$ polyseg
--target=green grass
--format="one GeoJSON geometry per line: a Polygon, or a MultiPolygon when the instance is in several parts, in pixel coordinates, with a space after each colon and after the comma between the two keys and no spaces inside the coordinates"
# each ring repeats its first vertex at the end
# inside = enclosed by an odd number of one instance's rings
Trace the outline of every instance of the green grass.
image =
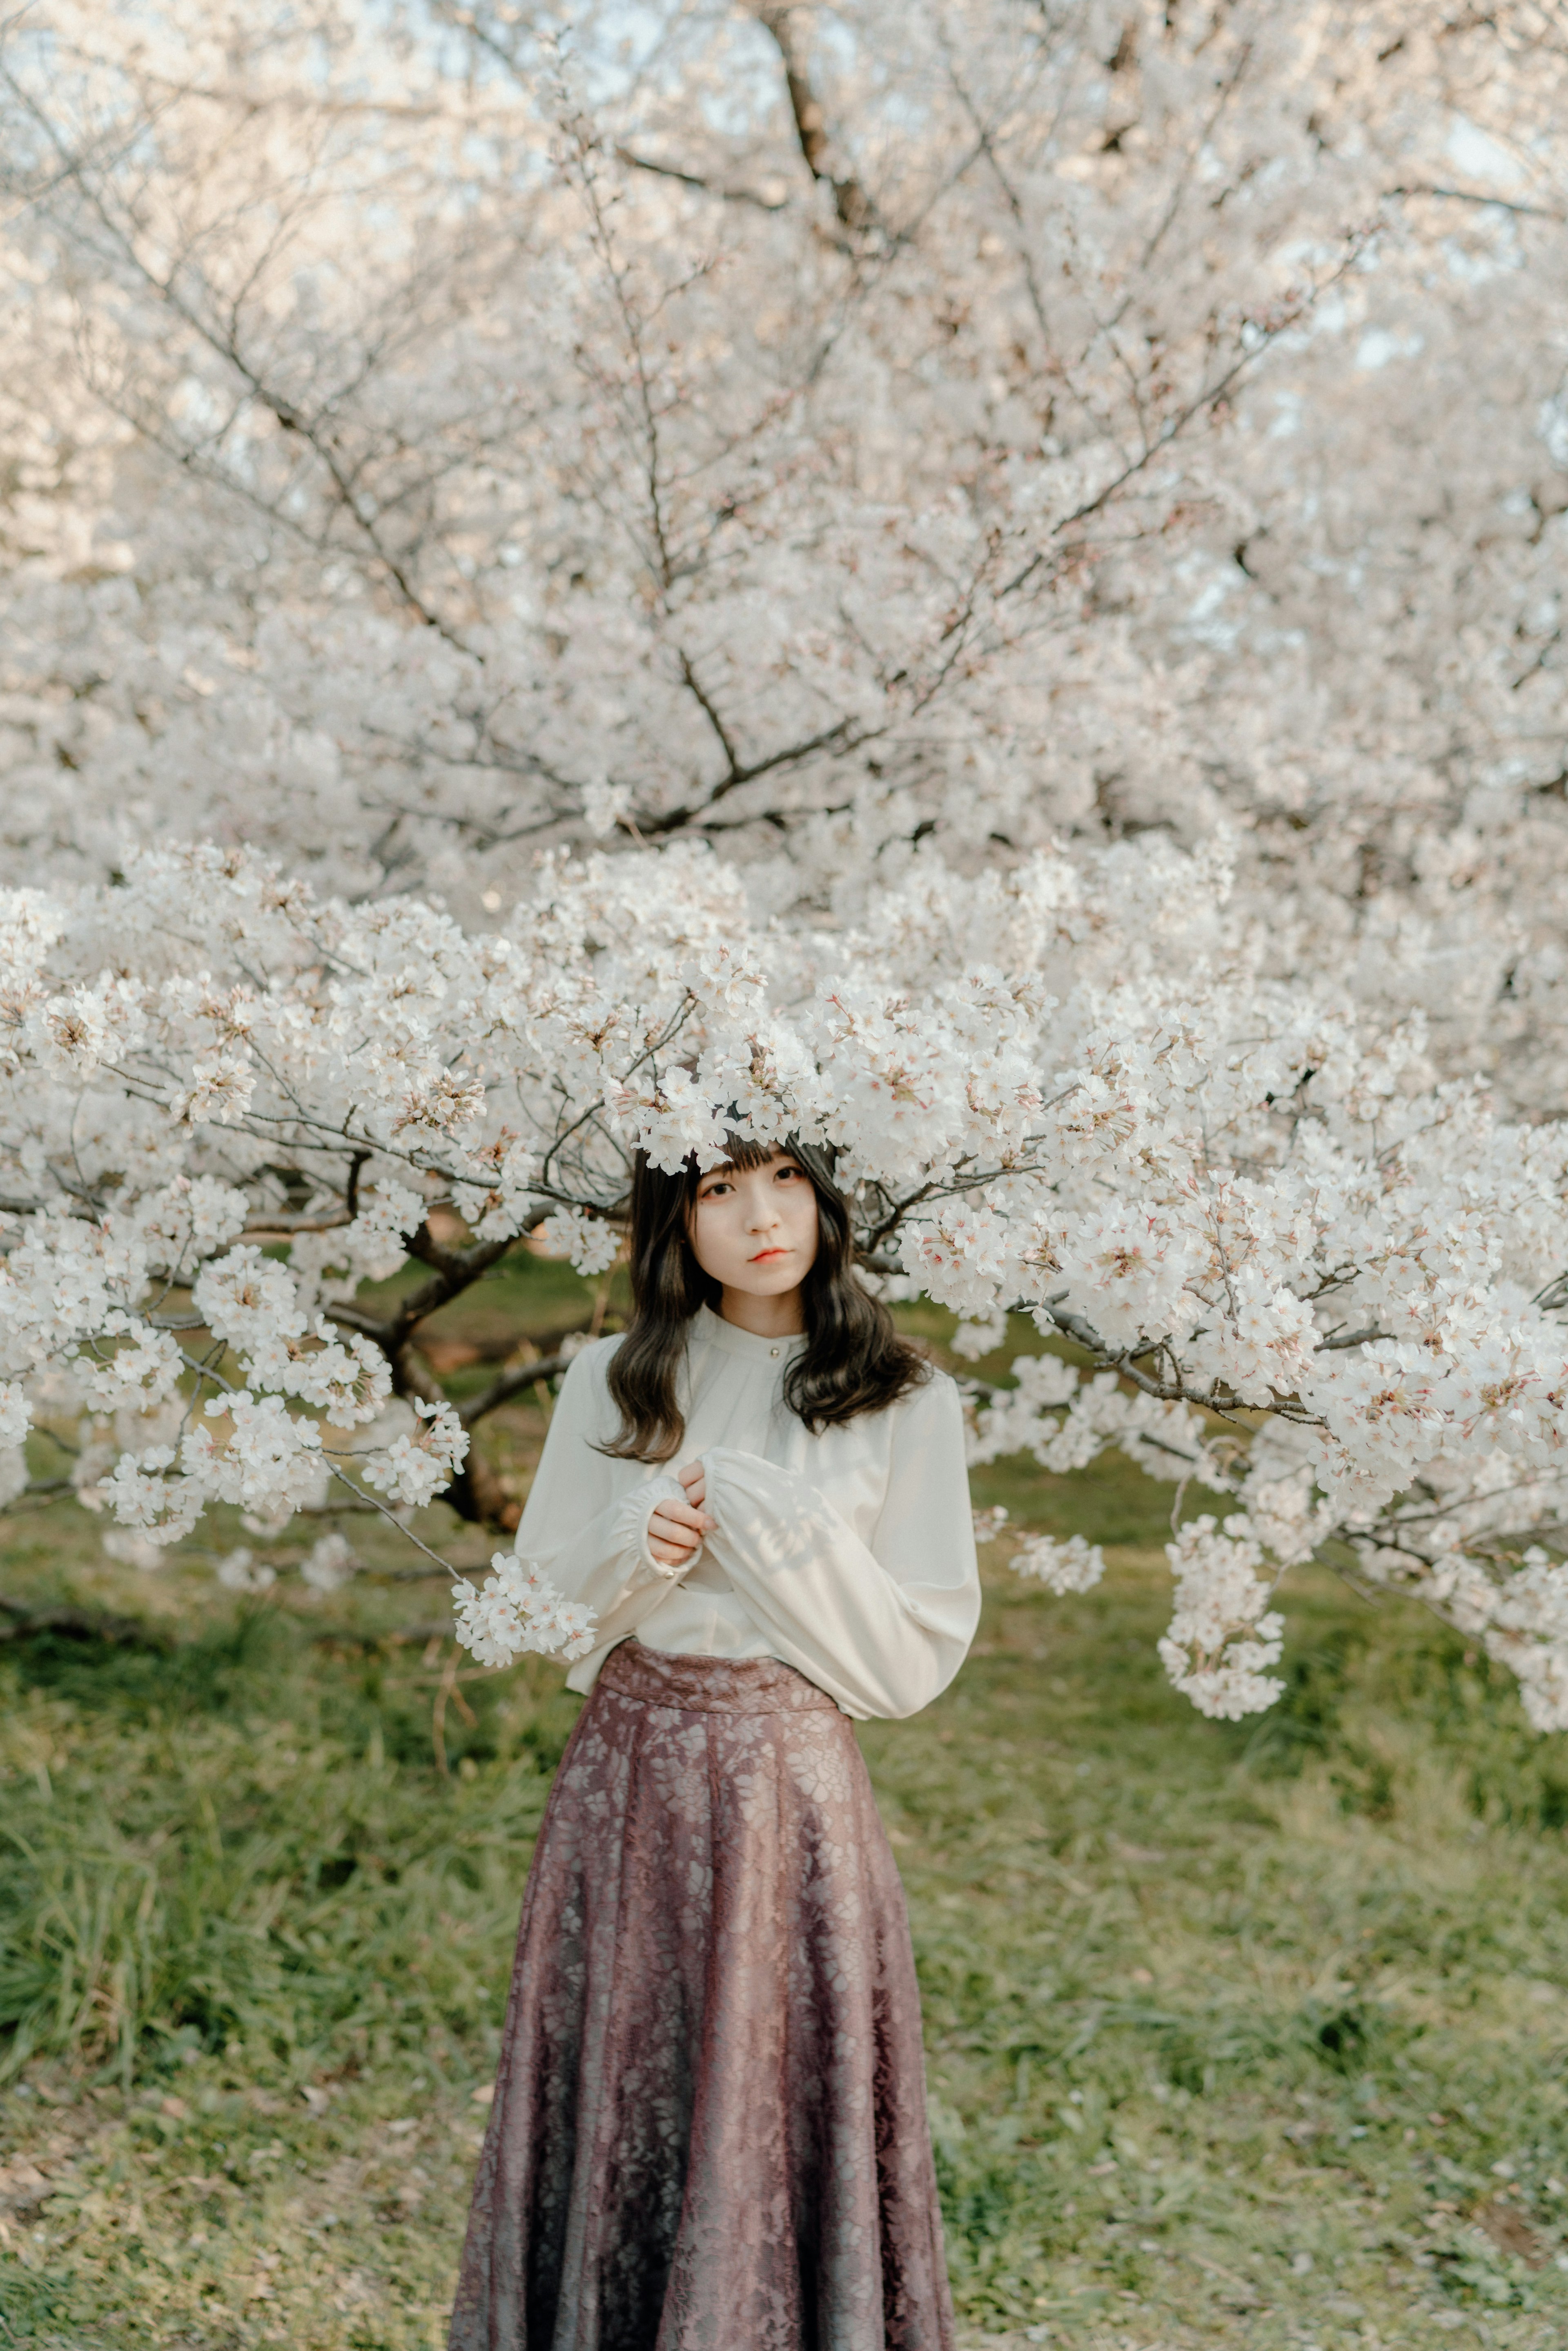
{"type": "MultiPolygon", "coordinates": [[[[1374,1611],[1325,1575],[1293,1587],[1287,1700],[1256,1725],[1205,1724],[1167,1689],[1151,1649],[1169,1596],[1160,1542],[1169,1493],[1113,1458],[1070,1480],[1005,1463],[976,1479],[977,1499],[1112,1547],[1105,1585],[1061,1603],[994,1572],[979,1644],[952,1692],[914,1723],[865,1726],[863,1741],[908,1888],[925,1992],[935,2121],[956,2291],[968,2332],[1085,2347],[1495,2345],[1555,2351],[1568,2325],[1568,1754],[1527,1732],[1507,1684],[1432,1621],[1393,1604],[1374,1611]]],[[[135,1614],[162,1646],[117,1646],[50,1634],[0,1647],[0,2005],[13,2066],[0,2115],[0,2345],[379,2351],[440,2345],[530,1841],[575,1706],[541,1660],[447,1687],[441,1772],[431,1716],[455,1652],[430,1635],[445,1605],[440,1583],[362,1582],[324,1602],[286,1581],[263,1603],[216,1597],[201,1562],[141,1577],[100,1561],[96,1523],[71,1512],[14,1525],[2,1588],[135,1614]]],[[[539,1416],[518,1407],[494,1439],[526,1475],[539,1416]]]]}

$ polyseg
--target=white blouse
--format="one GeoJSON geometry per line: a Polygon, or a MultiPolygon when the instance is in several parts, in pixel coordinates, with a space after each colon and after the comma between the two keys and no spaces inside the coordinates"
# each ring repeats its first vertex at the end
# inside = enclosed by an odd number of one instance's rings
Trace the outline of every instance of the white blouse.
{"type": "Polygon", "coordinates": [[[939,1373],[886,1409],[811,1434],[782,1401],[781,1378],[804,1338],[770,1341],[739,1330],[704,1308],[693,1318],[678,1392],[686,1426],[681,1451],[665,1468],[607,1457],[593,1447],[613,1438],[621,1424],[605,1383],[615,1338],[584,1347],[567,1370],[516,1540],[517,1552],[538,1563],[564,1595],[595,1611],[600,1644],[568,1674],[569,1687],[590,1690],[611,1647],[630,1635],[662,1651],[737,1659],[774,1656],[798,1668],[852,1717],[907,1717],[931,1702],[955,1677],[975,1633],[980,1601],[959,1396],[952,1379],[939,1373]],[[660,1501],[685,1497],[673,1472],[700,1457],[706,1470],[706,1510],[717,1525],[685,1567],[664,1568],[648,1548],[648,1521],[660,1501]]]}

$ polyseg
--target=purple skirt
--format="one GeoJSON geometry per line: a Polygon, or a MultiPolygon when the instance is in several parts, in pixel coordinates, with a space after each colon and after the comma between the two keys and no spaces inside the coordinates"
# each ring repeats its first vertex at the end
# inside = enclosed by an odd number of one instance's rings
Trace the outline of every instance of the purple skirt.
{"type": "Polygon", "coordinates": [[[450,2336],[451,2351],[950,2351],[955,2337],[926,2116],[918,1995],[904,1895],[851,1724],[828,1696],[785,1664],[668,1655],[628,1642],[612,1651],[571,1736],[549,1802],[527,1889],[495,2095],[474,2197],[450,2336]]]}

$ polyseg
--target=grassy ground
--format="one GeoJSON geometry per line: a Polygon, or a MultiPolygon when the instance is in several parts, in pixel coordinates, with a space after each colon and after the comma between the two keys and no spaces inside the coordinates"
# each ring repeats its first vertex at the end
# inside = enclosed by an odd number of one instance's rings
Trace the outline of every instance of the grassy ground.
{"type": "MultiPolygon", "coordinates": [[[[909,1890],[926,2004],[934,2114],[955,2283],[968,2336],[1083,2347],[1494,2345],[1544,2351],[1568,2341],[1568,1755],[1526,1732],[1509,1690],[1441,1627],[1396,1607],[1373,1612],[1325,1576],[1294,1598],[1289,1699],[1258,1726],[1206,1725],[1167,1690],[1151,1650],[1166,1603],[1159,1489],[1114,1460],[1071,1480],[1003,1464],[975,1483],[1029,1522],[1106,1541],[1113,1565],[1100,1592],[1061,1603],[994,1575],[978,1646],[951,1693],[915,1723],[866,1726],[863,1741],[909,1890]]],[[[142,1577],[102,1561],[96,1521],[55,1513],[11,1525],[0,1589],[117,1609],[144,1628],[140,1646],[42,1635],[0,1646],[0,1992],[15,2065],[0,2112],[0,2345],[400,2351],[440,2344],[530,1840],[575,1708],[548,1664],[455,1683],[441,1583],[361,1581],[326,1600],[287,1579],[262,1599],[215,1598],[201,1561],[142,1577]]],[[[534,1405],[511,1411],[488,1441],[520,1484],[543,1427],[534,1405]]]]}

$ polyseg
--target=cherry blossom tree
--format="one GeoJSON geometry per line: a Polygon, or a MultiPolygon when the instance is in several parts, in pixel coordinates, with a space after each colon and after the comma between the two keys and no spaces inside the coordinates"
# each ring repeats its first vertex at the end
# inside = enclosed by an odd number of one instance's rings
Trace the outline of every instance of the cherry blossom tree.
{"type": "MultiPolygon", "coordinates": [[[[612,1259],[630,1150],[713,1149],[722,1119],[835,1145],[874,1279],[952,1306],[977,1362],[1019,1309],[1080,1354],[1021,1358],[1007,1390],[974,1385],[977,1458],[1025,1449],[1061,1470],[1111,1445],[1217,1507],[1173,1529],[1172,1679],[1208,1712],[1246,1713],[1275,1694],[1278,1578],[1312,1555],[1419,1595],[1508,1661],[1541,1728],[1568,1725],[1559,1426],[1565,1370],[1561,909],[1568,866],[1558,608],[1568,481],[1563,368],[1563,52],[1543,11],[947,0],[549,12],[476,5],[118,14],[61,3],[15,27],[4,66],[4,831],[0,1491],[76,1490],[139,1556],[183,1539],[214,1499],[263,1531],[317,1514],[316,1580],[341,1572],[337,1510],[404,1514],[439,1491],[475,1520],[496,1515],[468,1432],[518,1381],[453,1407],[420,1354],[418,1324],[538,1225],[585,1270],[612,1259]],[[385,1311],[357,1293],[410,1257],[424,1280],[385,1311]]],[[[590,1630],[505,1552],[484,1595],[458,1594],[464,1635],[490,1662],[590,1630]]],[[[1092,1547],[1027,1540],[1015,1563],[1060,1590],[1100,1573],[1092,1547]]]]}
{"type": "Polygon", "coordinates": [[[554,37],[536,12],[449,5],[388,23],[342,7],[139,17],[64,8],[16,37],[7,89],[12,476],[10,839],[36,871],[103,872],[146,831],[261,840],[353,893],[436,888],[468,919],[518,886],[541,839],[708,837],[758,868],[758,887],[831,902],[935,837],[960,862],[1158,824],[1189,844],[1228,813],[1293,920],[1286,953],[1361,953],[1370,990],[1450,998],[1458,1066],[1523,1026],[1551,960],[1513,883],[1558,870],[1553,608],[1559,503],[1561,58],[1528,7],[1471,19],[1426,8],[921,5],[663,7],[636,50],[585,0],[554,37]]]}
{"type": "MultiPolygon", "coordinates": [[[[1568,1722],[1567,1571],[1555,1559],[1564,1500],[1568,1126],[1502,1124],[1478,1086],[1435,1082],[1416,1023],[1378,1032],[1356,1010],[1269,980],[1247,935],[1218,913],[1220,877],[1152,844],[1103,852],[1092,878],[1062,853],[970,880],[934,869],[877,898],[864,925],[831,933],[751,924],[736,869],[698,845],[575,864],[552,859],[503,930],[476,935],[413,901],[329,901],[243,852],[146,852],[120,881],[63,899],[17,893],[5,905],[3,1180],[10,1244],[0,1282],[10,1494],[28,1484],[19,1447],[31,1422],[75,1454],[75,1487],[149,1545],[181,1541],[214,1499],[238,1505],[259,1530],[329,1506],[416,1507],[449,1485],[495,1387],[462,1415],[408,1374],[407,1322],[477,1276],[537,1217],[585,1272],[612,1261],[632,1150],[720,1155],[727,1127],[831,1144],[872,1275],[957,1310],[961,1353],[996,1344],[998,1312],[1021,1307],[1103,1367],[1088,1377],[1056,1355],[1019,1359],[1015,1386],[979,1404],[976,1457],[1029,1449],[1053,1470],[1082,1465],[1104,1446],[1240,1504],[1175,1532],[1177,1610],[1163,1652],[1175,1681],[1210,1713],[1247,1713],[1276,1694],[1278,1575],[1325,1547],[1367,1578],[1416,1591],[1507,1657],[1542,1728],[1568,1722]],[[389,1319],[354,1294],[408,1253],[430,1269],[429,1287],[389,1319]],[[467,1245],[435,1241],[434,1203],[459,1211],[467,1245]]],[[[481,1656],[587,1641],[591,1627],[502,1554],[488,1595],[459,1594],[481,1656]]],[[[1097,1553],[1034,1541],[1019,1564],[1058,1587],[1092,1580],[1097,1553]]]]}

